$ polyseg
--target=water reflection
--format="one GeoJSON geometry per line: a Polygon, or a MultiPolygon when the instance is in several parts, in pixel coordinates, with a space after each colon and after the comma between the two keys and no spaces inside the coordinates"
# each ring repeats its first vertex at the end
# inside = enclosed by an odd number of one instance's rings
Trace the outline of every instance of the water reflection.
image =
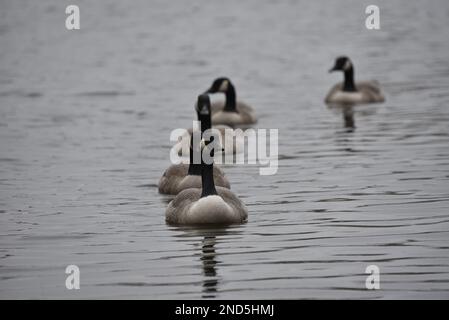
{"type": "Polygon", "coordinates": [[[355,124],[353,108],[352,106],[348,106],[344,108],[343,107],[342,111],[344,122],[344,126],[347,130],[347,132],[352,132],[356,129],[355,124]]]}
{"type": "Polygon", "coordinates": [[[231,226],[225,227],[216,226],[212,227],[192,227],[182,226],[175,229],[183,231],[182,237],[185,238],[199,237],[201,241],[192,243],[196,247],[200,246],[200,250],[199,254],[201,263],[203,277],[201,291],[202,293],[201,298],[216,298],[219,291],[220,277],[218,268],[219,264],[218,256],[219,254],[216,250],[216,245],[219,240],[224,241],[231,234],[235,235],[235,234],[240,232],[236,228],[231,226]]]}
{"type": "Polygon", "coordinates": [[[218,282],[216,266],[217,265],[215,248],[216,240],[216,236],[205,236],[202,241],[202,253],[201,257],[204,277],[203,284],[203,298],[215,298],[216,296],[218,282]]]}
{"type": "Polygon", "coordinates": [[[355,131],[356,125],[355,127],[354,110],[354,104],[344,104],[330,103],[326,105],[328,108],[333,110],[343,115],[343,121],[344,127],[346,130],[346,132],[351,132],[355,131]]]}
{"type": "Polygon", "coordinates": [[[369,116],[376,114],[378,110],[378,104],[350,104],[332,103],[328,103],[327,106],[329,110],[331,110],[337,114],[341,114],[343,117],[343,124],[346,132],[354,132],[356,128],[355,119],[356,113],[358,117],[369,116]]]}

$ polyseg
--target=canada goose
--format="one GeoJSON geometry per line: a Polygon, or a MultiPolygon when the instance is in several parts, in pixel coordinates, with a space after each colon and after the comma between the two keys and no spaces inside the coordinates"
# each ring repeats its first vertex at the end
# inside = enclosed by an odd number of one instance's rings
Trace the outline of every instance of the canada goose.
{"type": "MultiPolygon", "coordinates": [[[[199,153],[198,148],[194,148],[193,135],[191,135],[190,141],[189,164],[180,164],[172,165],[165,171],[158,184],[159,192],[163,194],[170,194],[174,195],[187,188],[197,188],[201,187],[201,163],[194,164],[194,152],[199,153]]],[[[210,127],[211,120],[210,103],[209,97],[206,95],[199,95],[197,104],[201,111],[200,118],[201,124],[201,131],[203,132],[210,127]]],[[[214,166],[213,175],[217,185],[229,189],[230,185],[222,170],[214,166]]]]}
{"type": "Polygon", "coordinates": [[[238,125],[247,125],[256,123],[257,121],[254,111],[252,107],[236,99],[236,91],[231,81],[227,78],[217,78],[209,89],[205,93],[225,93],[225,101],[214,102],[212,106],[212,124],[223,124],[231,126],[238,125]]]}
{"type": "Polygon", "coordinates": [[[337,71],[344,71],[344,82],[336,84],[329,92],[325,99],[326,104],[327,103],[356,104],[357,103],[373,103],[386,101],[380,90],[379,85],[377,81],[354,82],[354,68],[352,62],[348,57],[343,56],[337,58],[334,67],[328,71],[330,72],[337,71]]]}
{"type": "MultiPolygon", "coordinates": [[[[191,225],[206,224],[228,224],[243,223],[247,221],[248,212],[242,201],[233,193],[229,190],[215,185],[213,171],[213,161],[208,165],[201,156],[201,188],[190,188],[182,191],[170,202],[166,211],[166,221],[171,224],[187,224],[191,225]]],[[[213,158],[213,150],[210,154],[213,158]]],[[[203,151],[206,146],[201,149],[203,151]]]]}

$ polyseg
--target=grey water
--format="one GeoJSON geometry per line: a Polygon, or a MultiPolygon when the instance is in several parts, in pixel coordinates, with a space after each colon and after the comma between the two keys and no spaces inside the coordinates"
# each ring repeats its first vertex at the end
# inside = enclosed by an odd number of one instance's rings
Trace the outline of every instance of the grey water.
{"type": "Polygon", "coordinates": [[[449,25],[449,4],[446,0],[418,1],[270,1],[266,0],[230,1],[71,1],[80,6],[81,30],[68,31],[65,27],[65,1],[1,0],[0,11],[0,298],[37,299],[117,298],[160,299],[234,298],[331,299],[449,298],[449,43],[446,36],[449,25]],[[279,128],[279,170],[274,176],[260,176],[257,165],[227,165],[223,167],[235,192],[246,203],[249,213],[248,223],[224,228],[169,227],[163,218],[169,197],[158,194],[157,181],[169,164],[170,133],[172,129],[192,127],[195,98],[218,76],[229,76],[236,86],[238,98],[252,105],[260,118],[255,128],[279,128]],[[343,109],[329,108],[322,102],[327,92],[343,75],[327,73],[336,56],[345,54],[354,61],[356,80],[378,79],[385,93],[386,103],[343,109]],[[380,8],[381,30],[365,29],[365,6],[376,3],[380,8]],[[365,268],[376,264],[380,270],[380,290],[365,289],[365,268]],[[80,290],[67,290],[65,268],[73,263],[80,268],[80,290]]]}

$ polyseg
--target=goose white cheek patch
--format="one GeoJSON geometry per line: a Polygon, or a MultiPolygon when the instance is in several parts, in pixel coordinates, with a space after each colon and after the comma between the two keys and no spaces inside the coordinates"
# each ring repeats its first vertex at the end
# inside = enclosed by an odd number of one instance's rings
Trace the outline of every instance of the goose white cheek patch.
{"type": "Polygon", "coordinates": [[[224,80],[220,86],[219,91],[220,92],[226,92],[228,89],[228,81],[226,80],[224,80]]]}
{"type": "Polygon", "coordinates": [[[346,71],[352,66],[351,62],[348,60],[347,59],[343,67],[343,70],[346,71]]]}
{"type": "MultiPolygon", "coordinates": [[[[201,150],[200,140],[211,141],[210,137],[214,137],[213,143],[208,146],[208,150],[205,150],[201,153],[195,152],[193,156],[193,161],[196,165],[201,163],[200,153],[204,163],[209,164],[214,161],[216,164],[241,165],[247,164],[252,165],[259,165],[259,175],[273,175],[277,173],[278,169],[278,129],[247,129],[245,130],[228,128],[224,130],[224,137],[219,144],[220,138],[220,133],[215,129],[209,129],[203,132],[202,138],[199,131],[195,130],[193,138],[193,150],[201,150]],[[224,150],[235,150],[235,153],[223,153],[224,150]],[[211,158],[211,151],[213,148],[215,157],[211,158]]],[[[190,146],[190,135],[186,133],[187,129],[174,129],[170,136],[170,141],[180,142],[184,146],[190,146]]],[[[177,164],[182,162],[186,163],[185,158],[178,155],[177,143],[171,148],[170,155],[170,159],[173,164],[177,164]]],[[[199,128],[200,124],[195,121],[193,125],[194,128],[199,128]]],[[[182,154],[188,155],[189,150],[182,150],[182,154]]],[[[191,149],[187,147],[184,149],[191,149]]]]}

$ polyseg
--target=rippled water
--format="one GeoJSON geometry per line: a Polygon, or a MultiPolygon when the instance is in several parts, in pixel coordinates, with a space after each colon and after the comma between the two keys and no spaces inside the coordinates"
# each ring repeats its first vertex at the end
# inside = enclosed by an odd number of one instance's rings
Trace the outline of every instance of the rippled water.
{"type": "Polygon", "coordinates": [[[449,25],[449,3],[445,1],[375,1],[381,8],[381,31],[369,31],[364,28],[365,2],[355,1],[207,1],[134,1],[132,6],[122,1],[76,1],[81,10],[81,31],[67,31],[64,26],[66,4],[59,1],[11,1],[0,1],[0,298],[443,298],[449,298],[449,45],[445,32],[449,25]],[[235,83],[239,97],[255,107],[260,118],[257,128],[279,128],[279,172],[272,176],[259,176],[257,166],[225,166],[234,191],[244,200],[249,210],[249,221],[245,225],[216,229],[180,228],[165,225],[164,212],[169,198],[157,194],[157,181],[169,162],[169,133],[174,128],[191,126],[195,96],[207,88],[215,76],[228,75],[235,83]],[[341,79],[341,75],[327,74],[335,56],[342,54],[353,57],[357,79],[379,79],[386,93],[387,103],[344,110],[327,108],[322,101],[330,86],[341,79]],[[375,263],[381,270],[381,291],[365,290],[365,267],[375,263]],[[76,263],[81,269],[81,290],[65,289],[65,266],[76,263]]]}

